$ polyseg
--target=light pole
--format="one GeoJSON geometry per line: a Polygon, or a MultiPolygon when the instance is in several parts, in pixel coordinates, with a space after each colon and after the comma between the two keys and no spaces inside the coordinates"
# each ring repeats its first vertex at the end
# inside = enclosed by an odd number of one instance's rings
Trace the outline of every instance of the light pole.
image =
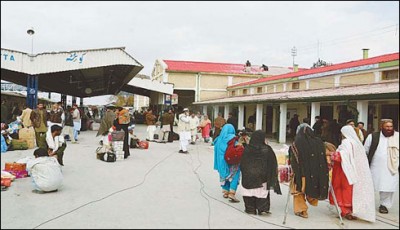
{"type": "MultiPolygon", "coordinates": [[[[27,80],[27,106],[30,108],[35,109],[38,101],[38,91],[37,93],[38,87],[38,77],[33,75],[28,75],[27,80]]],[[[35,33],[35,32],[32,26],[31,28],[27,30],[27,33],[30,37],[31,35],[31,51],[30,60],[33,61],[33,36],[35,33]]]]}
{"type": "Polygon", "coordinates": [[[27,34],[31,36],[31,56],[33,56],[33,36],[35,33],[34,29],[33,28],[32,26],[31,28],[27,30],[27,34]]]}
{"type": "Polygon", "coordinates": [[[297,48],[294,46],[291,50],[291,54],[293,57],[293,68],[295,64],[295,59],[294,61],[295,57],[296,55],[297,57],[297,48]]]}

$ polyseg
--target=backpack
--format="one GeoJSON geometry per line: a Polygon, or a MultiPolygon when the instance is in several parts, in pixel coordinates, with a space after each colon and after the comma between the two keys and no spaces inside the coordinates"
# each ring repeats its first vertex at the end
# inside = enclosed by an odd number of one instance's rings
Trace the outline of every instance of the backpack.
{"type": "Polygon", "coordinates": [[[238,139],[238,137],[234,137],[228,142],[228,146],[224,157],[226,161],[229,165],[238,164],[239,164],[243,153],[244,149],[243,145],[235,145],[235,143],[238,139]]]}

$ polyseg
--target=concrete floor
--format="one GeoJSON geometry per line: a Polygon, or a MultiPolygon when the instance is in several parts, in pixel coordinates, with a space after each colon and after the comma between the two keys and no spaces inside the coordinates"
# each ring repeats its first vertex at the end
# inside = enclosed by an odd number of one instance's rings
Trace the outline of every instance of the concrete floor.
{"type": "MultiPolygon", "coordinates": [[[[189,146],[189,154],[179,154],[178,142],[164,144],[151,142],[148,150],[131,149],[131,156],[127,160],[110,163],[97,160],[95,150],[99,143],[95,131],[84,131],[79,135],[79,144],[68,144],[64,158],[64,185],[58,192],[47,194],[32,194],[31,178],[25,178],[14,181],[8,191],[1,192],[1,228],[196,228],[233,228],[237,229],[250,228],[330,228],[334,229],[347,228],[367,229],[372,228],[399,229],[399,197],[397,192],[394,206],[387,215],[377,214],[377,221],[373,223],[344,220],[345,225],[341,227],[335,210],[324,200],[316,207],[309,207],[309,219],[303,219],[293,214],[291,198],[286,224],[282,225],[288,185],[280,184],[283,195],[271,194],[271,216],[255,216],[244,213],[244,204],[239,190],[237,196],[242,202],[233,204],[223,198],[218,180],[218,173],[213,170],[213,150],[210,144],[200,143],[189,146]]],[[[32,156],[33,149],[28,150],[7,152],[1,155],[1,165],[4,170],[4,162],[11,162],[27,156],[32,156]]],[[[141,140],[145,137],[145,126],[138,125],[135,131],[141,140]]],[[[271,142],[271,146],[278,151],[283,145],[271,142]]]]}

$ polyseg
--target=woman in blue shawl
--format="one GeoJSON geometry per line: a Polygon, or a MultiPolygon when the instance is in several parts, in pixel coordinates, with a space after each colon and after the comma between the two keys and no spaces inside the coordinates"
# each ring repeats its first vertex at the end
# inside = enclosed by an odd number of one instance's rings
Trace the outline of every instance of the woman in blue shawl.
{"type": "Polygon", "coordinates": [[[240,202],[235,196],[236,191],[239,183],[240,173],[239,164],[235,165],[228,165],[224,158],[226,150],[228,146],[228,142],[233,138],[234,138],[236,133],[233,125],[229,124],[225,124],[222,129],[220,134],[214,141],[214,169],[218,171],[220,177],[220,181],[224,198],[228,198],[232,202],[240,202]]]}

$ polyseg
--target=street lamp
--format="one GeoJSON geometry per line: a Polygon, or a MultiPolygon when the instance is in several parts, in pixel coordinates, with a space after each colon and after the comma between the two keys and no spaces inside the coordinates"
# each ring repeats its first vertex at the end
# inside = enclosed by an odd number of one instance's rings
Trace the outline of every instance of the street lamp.
{"type": "Polygon", "coordinates": [[[33,36],[35,32],[32,26],[31,28],[27,30],[27,34],[31,36],[31,56],[33,56],[33,36]]]}

